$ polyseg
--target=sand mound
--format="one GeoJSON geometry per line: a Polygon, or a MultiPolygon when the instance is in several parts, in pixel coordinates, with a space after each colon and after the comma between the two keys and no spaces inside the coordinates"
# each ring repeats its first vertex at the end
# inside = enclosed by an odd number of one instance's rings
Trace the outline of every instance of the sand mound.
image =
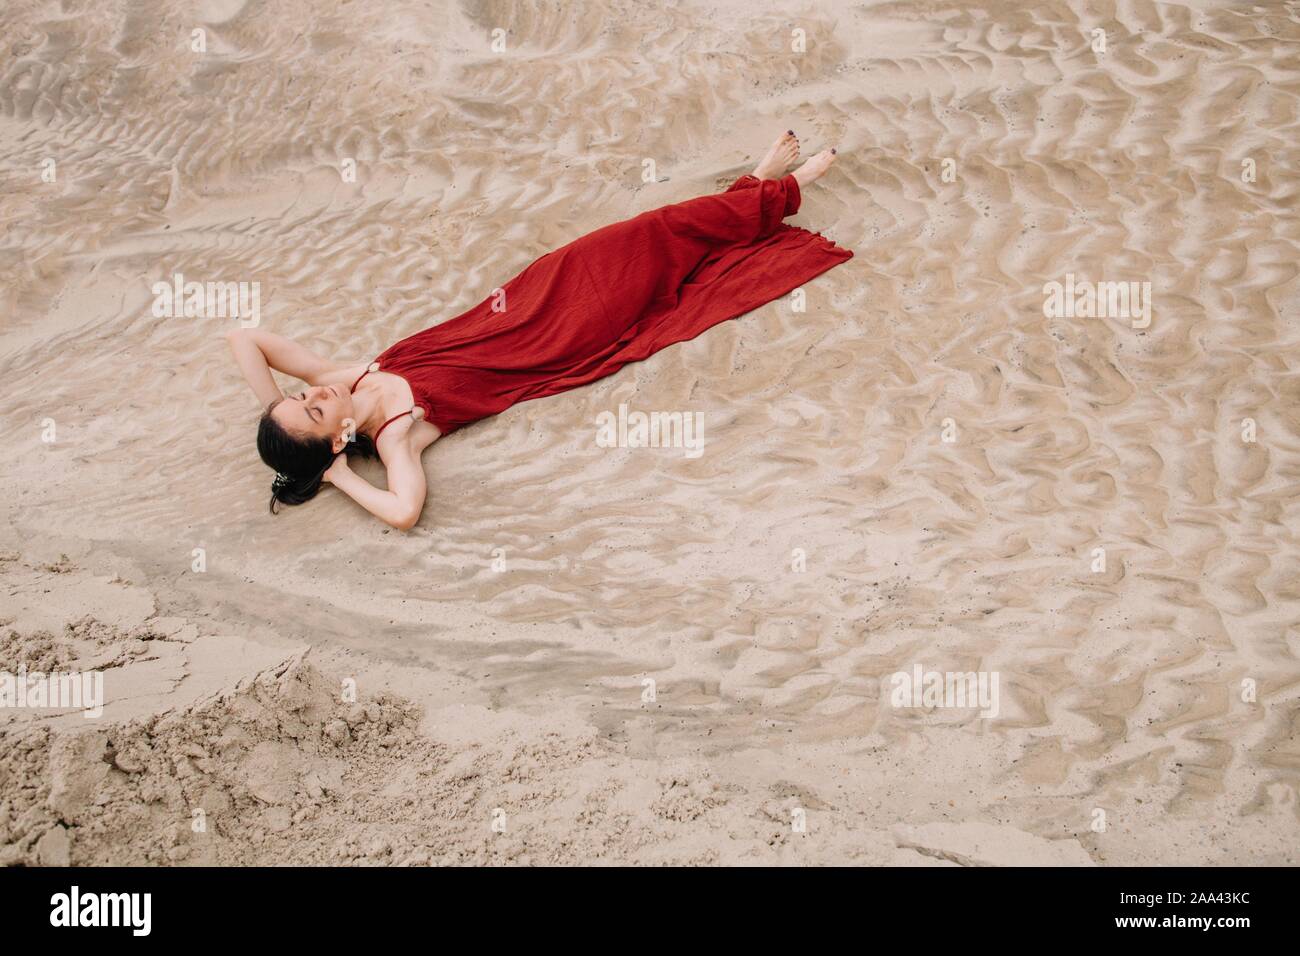
{"type": "Polygon", "coordinates": [[[38,725],[6,736],[5,758],[0,763],[0,783],[6,795],[0,831],[4,863],[58,863],[134,865],[170,863],[297,862],[325,858],[348,859],[347,849],[331,844],[329,828],[313,825],[339,815],[340,794],[384,779],[396,764],[433,765],[433,744],[417,741],[418,716],[409,704],[382,697],[365,705],[340,703],[337,688],[297,658],[196,705],[113,727],[61,733],[38,725]]]}

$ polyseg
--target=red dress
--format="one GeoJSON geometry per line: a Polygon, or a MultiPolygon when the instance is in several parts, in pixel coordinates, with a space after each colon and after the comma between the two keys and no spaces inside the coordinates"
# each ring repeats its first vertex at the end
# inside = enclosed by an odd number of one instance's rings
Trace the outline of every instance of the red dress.
{"type": "Polygon", "coordinates": [[[520,402],[553,395],[594,381],[777,298],[853,256],[819,234],[781,223],[800,208],[800,188],[793,177],[761,181],[747,174],[724,192],[663,207],[597,230],[539,258],[503,286],[504,300],[496,294],[456,317],[401,340],[382,353],[370,367],[399,375],[409,383],[417,408],[444,434],[520,402]]]}

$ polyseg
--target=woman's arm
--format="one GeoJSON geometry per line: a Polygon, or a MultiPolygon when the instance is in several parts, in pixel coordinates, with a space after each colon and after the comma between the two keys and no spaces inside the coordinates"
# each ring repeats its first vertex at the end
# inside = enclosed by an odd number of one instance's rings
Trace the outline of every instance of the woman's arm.
{"type": "Polygon", "coordinates": [[[418,522],[426,497],[426,477],[417,452],[411,446],[406,433],[388,437],[381,452],[381,458],[386,465],[389,490],[385,491],[377,488],[349,468],[346,455],[339,454],[324,477],[372,514],[399,530],[409,530],[418,522]]]}
{"type": "Polygon", "coordinates": [[[282,392],[276,384],[270,370],[274,369],[312,384],[317,384],[318,378],[341,367],[321,357],[305,347],[283,336],[257,328],[236,328],[227,332],[226,336],[237,364],[263,407],[282,397],[282,392]]]}

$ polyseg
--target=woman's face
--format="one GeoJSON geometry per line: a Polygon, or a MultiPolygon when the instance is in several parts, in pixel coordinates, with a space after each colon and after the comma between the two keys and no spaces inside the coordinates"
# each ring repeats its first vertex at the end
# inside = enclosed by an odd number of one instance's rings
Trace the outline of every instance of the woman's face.
{"type": "Polygon", "coordinates": [[[351,393],[339,386],[313,386],[299,393],[288,395],[276,405],[271,414],[273,419],[287,430],[296,434],[330,438],[336,451],[341,451],[346,443],[345,434],[354,429],[351,393]]]}

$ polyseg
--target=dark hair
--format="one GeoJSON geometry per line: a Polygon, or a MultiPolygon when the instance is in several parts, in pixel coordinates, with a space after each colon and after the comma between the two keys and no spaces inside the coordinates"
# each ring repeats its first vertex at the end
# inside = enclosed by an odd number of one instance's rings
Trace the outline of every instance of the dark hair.
{"type": "MultiPolygon", "coordinates": [[[[309,501],[318,493],[324,475],[336,458],[331,439],[320,436],[306,436],[290,432],[271,416],[281,398],[270,404],[259,420],[257,439],[258,454],[266,464],[278,473],[273,481],[269,511],[277,513],[277,504],[296,505],[309,501]]],[[[376,457],[375,445],[367,435],[355,434],[341,454],[356,453],[366,457],[376,457]]]]}

